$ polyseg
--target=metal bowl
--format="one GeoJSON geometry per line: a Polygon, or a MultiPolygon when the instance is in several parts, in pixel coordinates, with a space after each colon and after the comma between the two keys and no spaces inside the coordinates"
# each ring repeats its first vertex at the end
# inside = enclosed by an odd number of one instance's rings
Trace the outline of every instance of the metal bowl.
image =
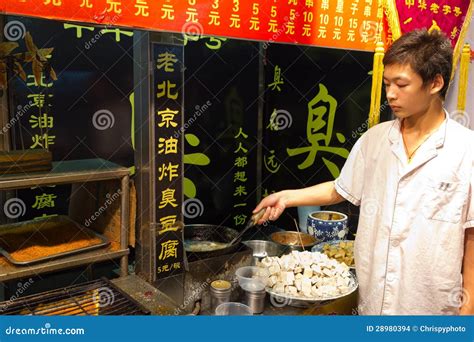
{"type": "Polygon", "coordinates": [[[281,245],[275,243],[270,241],[260,240],[249,240],[242,243],[253,250],[253,256],[256,258],[261,259],[266,257],[279,256],[283,253],[284,249],[281,245]]]}
{"type": "Polygon", "coordinates": [[[271,237],[272,241],[284,248],[284,252],[299,251],[310,250],[318,241],[316,238],[308,234],[300,232],[288,231],[283,232],[277,232],[272,234],[271,237]]]}

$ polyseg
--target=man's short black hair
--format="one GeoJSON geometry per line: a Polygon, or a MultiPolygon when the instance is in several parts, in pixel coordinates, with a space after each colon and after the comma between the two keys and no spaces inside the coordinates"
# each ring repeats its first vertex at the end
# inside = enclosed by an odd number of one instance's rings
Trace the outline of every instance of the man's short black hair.
{"type": "Polygon", "coordinates": [[[453,55],[453,51],[450,40],[444,34],[437,30],[429,32],[425,29],[410,31],[403,35],[393,43],[387,51],[383,60],[384,65],[388,65],[399,64],[404,65],[409,64],[412,69],[421,77],[425,85],[435,79],[436,75],[440,74],[443,78],[444,82],[444,86],[440,92],[440,96],[444,99],[448,89],[452,71],[453,55]]]}

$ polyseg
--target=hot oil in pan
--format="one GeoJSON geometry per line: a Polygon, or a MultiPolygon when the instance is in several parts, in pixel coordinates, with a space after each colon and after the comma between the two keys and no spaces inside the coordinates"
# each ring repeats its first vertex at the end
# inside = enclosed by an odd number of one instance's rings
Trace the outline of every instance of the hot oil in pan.
{"type": "Polygon", "coordinates": [[[223,249],[229,246],[229,245],[230,244],[226,243],[211,241],[199,241],[185,240],[184,243],[185,250],[189,252],[209,252],[218,250],[223,249]]]}

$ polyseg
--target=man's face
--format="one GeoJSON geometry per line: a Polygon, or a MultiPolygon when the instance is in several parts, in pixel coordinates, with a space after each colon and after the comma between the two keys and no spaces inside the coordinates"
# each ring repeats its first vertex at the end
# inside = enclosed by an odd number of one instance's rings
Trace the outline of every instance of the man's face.
{"type": "Polygon", "coordinates": [[[407,64],[403,65],[399,64],[385,66],[384,73],[384,83],[388,102],[394,114],[399,118],[405,118],[414,115],[424,113],[429,107],[432,96],[430,93],[430,87],[426,85],[424,87],[422,78],[407,64]]]}

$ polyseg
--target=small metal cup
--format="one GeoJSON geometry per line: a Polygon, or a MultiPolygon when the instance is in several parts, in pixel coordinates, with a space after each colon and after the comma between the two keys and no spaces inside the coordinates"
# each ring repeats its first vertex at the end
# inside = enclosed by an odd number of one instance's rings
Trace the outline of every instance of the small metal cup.
{"type": "Polygon", "coordinates": [[[260,314],[264,311],[265,305],[266,290],[262,290],[260,291],[255,291],[253,292],[245,291],[244,304],[245,304],[250,307],[253,313],[256,314],[260,314]]]}
{"type": "Polygon", "coordinates": [[[217,280],[212,282],[210,286],[211,302],[211,312],[215,312],[216,309],[220,304],[225,303],[230,301],[231,294],[232,290],[232,286],[230,282],[223,280],[217,280]]]}

